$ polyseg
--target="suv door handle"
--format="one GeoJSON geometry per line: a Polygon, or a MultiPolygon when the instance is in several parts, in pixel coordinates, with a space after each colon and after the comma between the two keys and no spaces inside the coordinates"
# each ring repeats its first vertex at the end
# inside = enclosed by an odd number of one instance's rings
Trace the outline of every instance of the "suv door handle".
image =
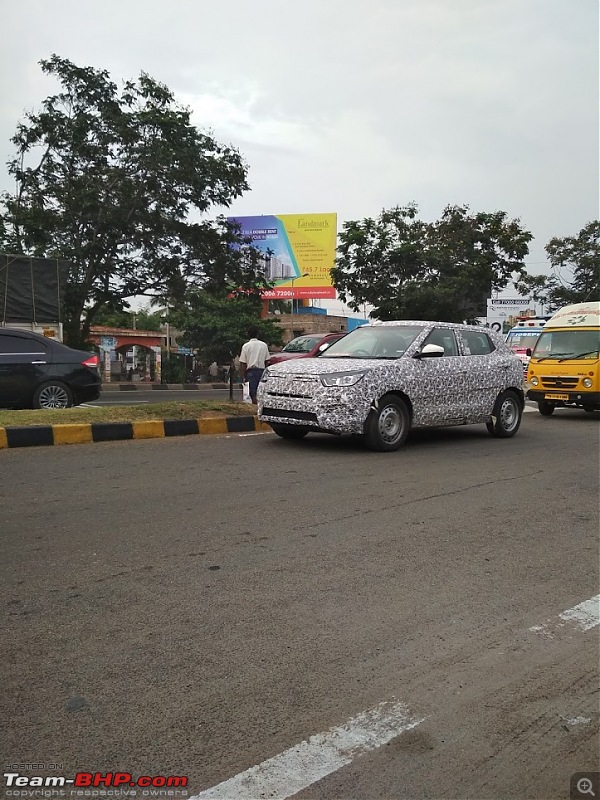
{"type": "Polygon", "coordinates": [[[48,362],[44,361],[32,361],[31,364],[36,365],[45,364],[48,362]]]}

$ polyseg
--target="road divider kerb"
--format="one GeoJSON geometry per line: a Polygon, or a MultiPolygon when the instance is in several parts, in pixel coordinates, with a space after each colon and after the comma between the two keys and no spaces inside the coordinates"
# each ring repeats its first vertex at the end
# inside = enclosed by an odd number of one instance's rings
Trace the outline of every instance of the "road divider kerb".
{"type": "Polygon", "coordinates": [[[41,425],[0,427],[0,449],[23,447],[89,443],[171,437],[175,436],[265,432],[271,431],[270,426],[258,420],[256,416],[173,420],[147,420],[131,422],[120,422],[41,425]]]}
{"type": "MultiPolygon", "coordinates": [[[[229,389],[229,383],[218,383],[192,384],[164,384],[148,383],[102,384],[102,393],[119,392],[134,392],[139,391],[143,392],[154,391],[166,391],[170,390],[183,391],[212,391],[216,389],[221,390],[229,389]]],[[[234,390],[241,390],[241,386],[238,382],[234,382],[234,390]]]]}
{"type": "Polygon", "coordinates": [[[159,438],[164,437],[164,425],[163,421],[157,420],[149,420],[147,421],[143,421],[133,422],[133,435],[134,439],[138,439],[159,438]]]}
{"type": "Polygon", "coordinates": [[[81,423],[77,424],[61,424],[53,425],[53,444],[68,444],[89,443],[93,441],[91,427],[89,423],[81,423]]]}

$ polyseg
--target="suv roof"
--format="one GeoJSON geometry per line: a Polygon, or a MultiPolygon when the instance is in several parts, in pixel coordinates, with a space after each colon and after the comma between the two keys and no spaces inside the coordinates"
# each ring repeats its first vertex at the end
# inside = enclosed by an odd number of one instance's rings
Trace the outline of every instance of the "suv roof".
{"type": "Polygon", "coordinates": [[[467,325],[466,323],[457,323],[426,320],[397,320],[395,321],[373,321],[367,326],[359,326],[362,327],[399,326],[429,326],[444,327],[459,328],[463,327],[474,328],[472,327],[479,328],[483,330],[488,330],[480,326],[467,325]]]}

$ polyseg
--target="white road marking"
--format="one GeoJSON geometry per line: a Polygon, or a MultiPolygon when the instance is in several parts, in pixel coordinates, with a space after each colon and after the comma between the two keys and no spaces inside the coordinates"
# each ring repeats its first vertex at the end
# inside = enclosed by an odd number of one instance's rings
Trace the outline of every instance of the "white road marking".
{"type": "MultiPolygon", "coordinates": [[[[384,745],[423,722],[426,717],[415,717],[405,704],[394,700],[381,703],[368,711],[362,712],[342,725],[312,736],[289,749],[188,799],[191,800],[259,800],[263,798],[271,800],[285,800],[351,763],[355,759],[384,745]]],[[[600,594],[562,612],[543,624],[530,627],[530,631],[554,638],[554,632],[566,626],[584,632],[600,625],[600,594]]],[[[591,717],[562,718],[572,726],[591,723],[591,717]]],[[[240,435],[262,435],[258,432],[240,435]]]]}
{"type": "Polygon", "coordinates": [[[600,625],[600,594],[559,614],[556,618],[548,620],[547,622],[540,625],[536,625],[529,628],[532,632],[545,635],[550,637],[554,637],[555,633],[566,627],[574,627],[584,632],[600,625]]]}
{"type": "Polygon", "coordinates": [[[100,406],[126,406],[130,405],[147,404],[151,402],[148,400],[131,400],[127,401],[119,400],[109,401],[99,401],[100,406]]]}
{"type": "Polygon", "coordinates": [[[413,716],[405,704],[394,701],[381,703],[377,706],[359,714],[342,725],[317,734],[276,756],[190,798],[190,800],[256,800],[261,797],[273,800],[284,800],[352,762],[355,758],[379,748],[403,733],[419,725],[424,719],[413,716]]]}
{"type": "Polygon", "coordinates": [[[563,612],[559,615],[560,619],[566,622],[571,622],[584,631],[600,625],[600,594],[588,600],[581,603],[574,607],[563,612]]]}

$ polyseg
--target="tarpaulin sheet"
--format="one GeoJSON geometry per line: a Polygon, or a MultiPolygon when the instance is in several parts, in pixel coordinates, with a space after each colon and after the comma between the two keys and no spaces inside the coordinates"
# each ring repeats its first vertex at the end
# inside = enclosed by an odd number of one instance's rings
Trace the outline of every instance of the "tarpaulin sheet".
{"type": "Polygon", "coordinates": [[[0,254],[0,322],[61,322],[64,295],[71,262],[59,259],[33,258],[0,254]]]}

